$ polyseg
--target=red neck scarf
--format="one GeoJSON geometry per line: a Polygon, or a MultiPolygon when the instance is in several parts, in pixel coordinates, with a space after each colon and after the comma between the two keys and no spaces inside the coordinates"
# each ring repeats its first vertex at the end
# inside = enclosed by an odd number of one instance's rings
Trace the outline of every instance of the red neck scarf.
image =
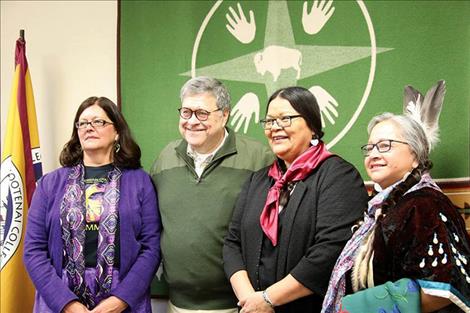
{"type": "Polygon", "coordinates": [[[275,247],[277,245],[278,229],[278,222],[279,200],[281,191],[287,183],[292,182],[300,181],[307,177],[321,162],[332,155],[326,148],[321,140],[316,146],[312,146],[302,154],[293,162],[284,175],[283,176],[277,161],[272,164],[267,175],[275,179],[275,183],[270,189],[268,193],[266,202],[260,217],[260,223],[263,230],[266,235],[275,247]]]}

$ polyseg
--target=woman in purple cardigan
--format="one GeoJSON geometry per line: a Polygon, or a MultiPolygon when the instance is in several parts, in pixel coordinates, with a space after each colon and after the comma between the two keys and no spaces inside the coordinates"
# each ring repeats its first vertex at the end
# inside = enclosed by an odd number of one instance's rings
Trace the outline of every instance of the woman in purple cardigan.
{"type": "Polygon", "coordinates": [[[140,149],[132,138],[126,122],[114,103],[105,97],[90,97],[81,104],[76,114],[71,138],[61,151],[60,160],[63,167],[44,176],[40,181],[34,194],[29,212],[25,242],[24,259],[26,267],[37,290],[34,312],[151,312],[149,287],[160,261],[160,233],[161,227],[155,190],[148,175],[140,167],[140,149]]]}

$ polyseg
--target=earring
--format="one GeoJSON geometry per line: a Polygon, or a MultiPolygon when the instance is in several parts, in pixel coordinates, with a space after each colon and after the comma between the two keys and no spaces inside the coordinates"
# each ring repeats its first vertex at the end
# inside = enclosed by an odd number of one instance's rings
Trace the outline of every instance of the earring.
{"type": "Polygon", "coordinates": [[[381,186],[377,183],[373,183],[375,184],[373,186],[375,191],[380,192],[383,190],[381,186]]]}
{"type": "Polygon", "coordinates": [[[121,147],[119,143],[116,142],[115,147],[115,153],[118,153],[120,151],[120,147],[121,147]]]}
{"type": "Polygon", "coordinates": [[[312,146],[317,146],[319,144],[319,140],[317,138],[313,138],[310,142],[312,146]]]}

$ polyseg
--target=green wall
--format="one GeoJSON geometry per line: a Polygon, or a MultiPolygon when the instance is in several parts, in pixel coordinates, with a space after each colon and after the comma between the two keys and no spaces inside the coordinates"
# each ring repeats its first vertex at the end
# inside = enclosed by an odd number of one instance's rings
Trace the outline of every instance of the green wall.
{"type": "MultiPolygon", "coordinates": [[[[197,75],[213,76],[223,81],[231,91],[233,109],[247,92],[259,100],[259,118],[263,117],[268,96],[277,88],[289,85],[299,85],[307,88],[318,86],[336,100],[338,117],[333,119],[334,125],[326,119],[324,141],[333,145],[330,149],[353,163],[367,181],[359,147],[367,141],[366,126],[372,116],[385,111],[400,113],[402,109],[403,87],[409,84],[424,93],[441,78],[447,81],[447,92],[441,116],[441,142],[431,155],[435,165],[432,171],[434,178],[456,178],[469,176],[470,34],[470,1],[366,1],[363,10],[357,2],[336,0],[334,13],[317,34],[309,35],[304,30],[302,22],[302,1],[240,1],[246,16],[253,9],[257,29],[253,41],[243,44],[227,31],[225,15],[231,6],[238,12],[236,1],[120,1],[120,64],[122,109],[142,150],[144,167],[147,171],[162,148],[171,140],[179,138],[177,110],[180,106],[179,89],[189,77],[192,69],[197,75]],[[276,82],[268,71],[264,76],[257,72],[253,59],[254,55],[272,44],[302,53],[300,79],[296,79],[295,68],[284,68],[276,82]],[[373,59],[371,52],[371,30],[367,23],[368,18],[376,40],[375,70],[370,70],[373,59]]],[[[262,129],[255,122],[253,113],[246,134],[265,142],[262,129]]],[[[166,285],[156,278],[152,287],[152,294],[167,295],[166,285]]],[[[258,106],[253,100],[248,107],[254,111],[258,106]]],[[[239,132],[245,131],[243,124],[239,132]]],[[[290,59],[288,54],[281,56],[290,59]]]]}
{"type": "MultiPolygon", "coordinates": [[[[319,86],[338,102],[338,117],[334,119],[335,124],[325,123],[325,143],[336,141],[331,150],[353,163],[361,172],[364,179],[368,179],[363,168],[359,146],[367,141],[366,126],[372,116],[385,111],[400,113],[402,108],[403,89],[408,83],[424,93],[441,78],[447,81],[447,92],[441,116],[441,142],[431,155],[435,165],[432,173],[435,178],[469,177],[470,29],[470,1],[364,1],[367,15],[356,1],[337,1],[333,3],[335,12],[317,34],[308,35],[302,27],[302,1],[240,1],[246,16],[253,9],[256,23],[256,34],[253,41],[243,44],[228,32],[225,26],[230,5],[238,12],[236,1],[120,1],[120,64],[122,109],[143,152],[143,164],[147,170],[166,143],[180,137],[177,129],[180,86],[189,78],[195,42],[204,20],[208,21],[204,30],[200,32],[194,70],[197,75],[209,75],[221,79],[231,90],[233,107],[247,93],[254,93],[259,100],[260,119],[264,114],[267,97],[275,88],[295,84],[306,87],[319,86]],[[300,79],[296,80],[296,72],[293,68],[283,69],[276,83],[269,72],[263,76],[257,72],[253,60],[254,54],[273,44],[300,51],[302,59],[300,79]],[[371,32],[366,23],[368,13],[375,34],[377,51],[374,79],[368,79],[371,72],[371,32]],[[356,112],[358,118],[347,127],[356,112]],[[369,96],[365,91],[369,82],[370,86],[369,96]],[[363,109],[359,108],[362,99],[363,109]]],[[[253,115],[246,134],[265,142],[261,127],[253,122],[253,115]]]]}

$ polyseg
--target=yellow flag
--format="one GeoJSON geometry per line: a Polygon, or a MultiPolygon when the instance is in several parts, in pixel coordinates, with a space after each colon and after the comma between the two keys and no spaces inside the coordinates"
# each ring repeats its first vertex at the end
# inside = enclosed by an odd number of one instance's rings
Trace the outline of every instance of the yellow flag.
{"type": "Polygon", "coordinates": [[[1,198],[0,231],[1,266],[0,279],[0,312],[4,313],[23,312],[32,312],[34,297],[34,287],[25,269],[23,262],[23,245],[28,209],[37,181],[42,175],[41,159],[35,107],[31,81],[25,51],[25,41],[21,38],[16,41],[15,62],[15,70],[7,121],[1,167],[1,198]]]}

